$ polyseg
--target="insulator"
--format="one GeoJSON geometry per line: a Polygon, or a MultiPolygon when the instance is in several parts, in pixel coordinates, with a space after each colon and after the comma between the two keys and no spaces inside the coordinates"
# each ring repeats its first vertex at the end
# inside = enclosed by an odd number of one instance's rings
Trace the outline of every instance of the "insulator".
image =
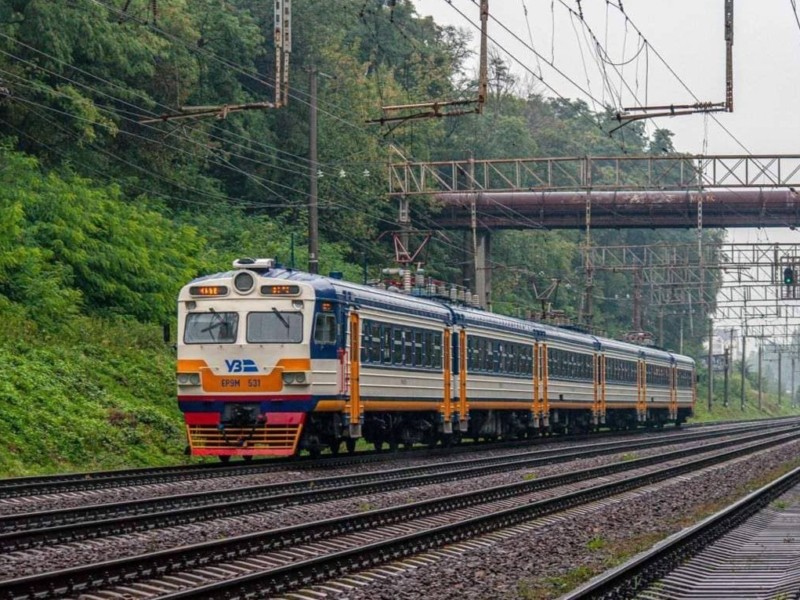
{"type": "Polygon", "coordinates": [[[411,274],[410,270],[405,269],[403,273],[403,287],[405,293],[410,293],[412,288],[411,279],[411,274]]]}

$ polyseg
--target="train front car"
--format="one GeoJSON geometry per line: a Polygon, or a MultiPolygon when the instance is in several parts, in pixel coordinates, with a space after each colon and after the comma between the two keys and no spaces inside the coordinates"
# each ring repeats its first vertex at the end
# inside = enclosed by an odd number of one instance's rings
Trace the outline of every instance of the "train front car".
{"type": "Polygon", "coordinates": [[[318,319],[316,335],[330,347],[329,354],[336,360],[336,329],[332,303],[317,308],[317,295],[311,283],[286,279],[286,270],[275,270],[272,260],[243,260],[234,262],[234,270],[195,280],[181,290],[178,305],[178,352],[177,377],[179,406],[184,415],[191,455],[218,455],[224,462],[232,456],[292,455],[297,452],[307,415],[313,408],[311,365],[312,330],[315,324],[314,314],[326,310],[318,319]]]}

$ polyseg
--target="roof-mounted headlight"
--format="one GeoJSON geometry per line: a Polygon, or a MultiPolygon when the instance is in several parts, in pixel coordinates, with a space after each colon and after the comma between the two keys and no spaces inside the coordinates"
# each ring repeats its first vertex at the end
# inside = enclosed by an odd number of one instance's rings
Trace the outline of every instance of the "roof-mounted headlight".
{"type": "Polygon", "coordinates": [[[237,274],[234,278],[234,288],[241,294],[246,294],[252,291],[255,285],[255,279],[251,273],[244,271],[237,274]]]}

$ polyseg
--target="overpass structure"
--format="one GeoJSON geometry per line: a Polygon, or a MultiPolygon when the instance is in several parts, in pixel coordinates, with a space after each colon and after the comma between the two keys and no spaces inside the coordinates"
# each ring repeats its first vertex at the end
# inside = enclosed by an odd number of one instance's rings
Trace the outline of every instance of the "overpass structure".
{"type": "MultiPolygon", "coordinates": [[[[491,305],[491,271],[490,266],[491,232],[498,229],[581,229],[587,232],[599,228],[659,228],[800,227],[800,155],[733,155],[711,156],[676,155],[672,156],[557,157],[549,158],[466,160],[430,162],[398,162],[389,166],[389,195],[398,200],[401,231],[411,231],[410,207],[415,198],[422,196],[433,197],[441,209],[434,223],[441,229],[472,230],[473,275],[477,294],[483,306],[491,305]]],[[[587,274],[590,280],[594,263],[589,258],[587,274]]]]}
{"type": "Polygon", "coordinates": [[[442,209],[435,222],[444,229],[553,228],[631,228],[652,227],[675,228],[716,227],[791,227],[800,225],[800,197],[794,188],[800,189],[800,155],[727,155],[723,156],[652,156],[582,157],[470,160],[433,162],[405,162],[390,165],[390,195],[400,199],[401,204],[416,196],[426,195],[435,197],[442,209]]]}

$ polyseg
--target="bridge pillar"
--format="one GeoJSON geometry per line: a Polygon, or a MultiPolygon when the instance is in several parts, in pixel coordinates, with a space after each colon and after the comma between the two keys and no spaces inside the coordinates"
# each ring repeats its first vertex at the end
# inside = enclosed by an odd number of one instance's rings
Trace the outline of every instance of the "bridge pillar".
{"type": "Polygon", "coordinates": [[[491,235],[489,231],[478,231],[477,236],[475,262],[475,292],[478,296],[481,307],[491,311],[491,276],[492,272],[491,261],[491,235]]]}

